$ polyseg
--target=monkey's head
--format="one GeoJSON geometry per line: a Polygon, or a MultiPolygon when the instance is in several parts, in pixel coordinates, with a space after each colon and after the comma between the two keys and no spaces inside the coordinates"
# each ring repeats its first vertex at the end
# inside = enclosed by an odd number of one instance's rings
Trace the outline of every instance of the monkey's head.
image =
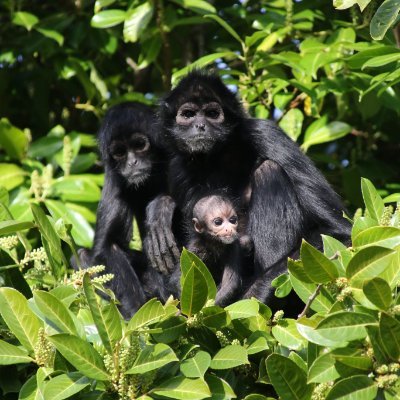
{"type": "Polygon", "coordinates": [[[99,145],[102,158],[106,166],[112,170],[122,178],[128,186],[137,187],[145,183],[150,176],[156,156],[152,134],[154,127],[154,115],[152,111],[149,107],[136,103],[122,103],[109,109],[105,117],[101,128],[99,132],[99,145]]]}
{"type": "Polygon", "coordinates": [[[233,205],[228,199],[216,195],[212,195],[201,199],[194,205],[192,222],[193,222],[195,231],[199,234],[220,242],[224,244],[230,244],[239,238],[238,231],[238,218],[233,205]]]}
{"type": "Polygon", "coordinates": [[[201,153],[208,154],[225,142],[240,119],[245,116],[244,110],[234,94],[226,87],[218,76],[199,71],[194,71],[181,80],[165,99],[161,106],[161,118],[167,138],[176,151],[186,154],[196,154],[201,153]]]}

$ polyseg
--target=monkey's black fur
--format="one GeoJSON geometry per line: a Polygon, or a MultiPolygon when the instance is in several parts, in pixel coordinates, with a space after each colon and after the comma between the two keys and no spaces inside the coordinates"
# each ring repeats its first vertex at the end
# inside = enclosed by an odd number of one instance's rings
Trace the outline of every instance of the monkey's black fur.
{"type": "MultiPolygon", "coordinates": [[[[170,149],[169,178],[170,193],[187,222],[191,216],[194,204],[201,198],[216,190],[225,189],[229,198],[242,198],[250,184],[252,194],[246,211],[248,220],[247,231],[254,246],[254,264],[246,289],[240,296],[246,298],[254,296],[268,304],[273,302],[273,291],[270,281],[287,270],[287,256],[296,256],[303,237],[317,247],[322,247],[321,234],[330,235],[344,242],[349,239],[350,225],[342,216],[344,208],[338,196],[312,162],[284,132],[271,121],[249,118],[234,94],[227,88],[217,76],[195,71],[184,78],[162,103],[160,112],[164,137],[170,149]],[[212,114],[204,104],[220,104],[224,118],[215,118],[219,111],[217,106],[212,114]]],[[[156,221],[160,235],[165,235],[168,226],[155,206],[149,216],[150,223],[156,221]]],[[[148,255],[154,260],[153,265],[158,263],[152,252],[148,255]]],[[[156,252],[166,254],[168,249],[162,248],[156,252]]]]}
{"type": "Polygon", "coordinates": [[[114,292],[121,304],[120,309],[124,317],[129,317],[147,300],[152,297],[166,298],[163,277],[156,271],[148,266],[147,260],[141,252],[130,250],[129,245],[132,235],[133,216],[136,219],[141,237],[145,237],[145,208],[154,197],[166,190],[165,166],[163,162],[164,156],[156,139],[155,118],[153,111],[148,107],[138,103],[128,102],[114,106],[108,110],[98,133],[98,143],[105,171],[105,181],[98,209],[93,250],[80,249],[79,256],[84,266],[105,264],[107,273],[113,273],[114,277],[109,286],[114,292]]]}

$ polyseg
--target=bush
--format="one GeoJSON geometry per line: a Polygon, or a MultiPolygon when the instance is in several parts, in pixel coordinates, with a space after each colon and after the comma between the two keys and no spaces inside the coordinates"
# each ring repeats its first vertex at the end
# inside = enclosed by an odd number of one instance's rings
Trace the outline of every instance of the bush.
{"type": "MultiPolygon", "coordinates": [[[[30,204],[34,222],[5,219],[0,223],[0,247],[15,263],[0,267],[3,286],[0,290],[1,337],[0,344],[0,387],[5,398],[31,399],[93,399],[118,398],[229,399],[237,397],[255,400],[271,398],[294,399],[394,399],[400,397],[400,297],[398,293],[400,245],[400,208],[386,207],[370,181],[362,179],[362,190],[366,208],[363,214],[360,209],[354,217],[352,235],[353,246],[348,248],[333,238],[324,235],[324,253],[303,242],[301,249],[301,260],[288,260],[288,274],[275,279],[276,295],[284,297],[293,289],[306,304],[298,320],[286,318],[280,310],[272,316],[270,308],[254,299],[242,300],[223,308],[214,305],[216,286],[207,268],[194,254],[184,250],[181,255],[182,293],[180,301],[170,298],[164,305],[155,299],[149,300],[128,322],[122,319],[112,295],[103,285],[111,276],[101,274],[102,266],[96,266],[84,271],[70,273],[61,244],[74,248],[69,227],[61,220],[47,216],[40,205],[30,204]],[[39,247],[32,251],[26,238],[40,236],[39,247]],[[111,298],[109,302],[99,297],[96,291],[106,291],[111,298]]],[[[1,208],[8,216],[7,197],[5,190],[1,191],[1,208]]]]}

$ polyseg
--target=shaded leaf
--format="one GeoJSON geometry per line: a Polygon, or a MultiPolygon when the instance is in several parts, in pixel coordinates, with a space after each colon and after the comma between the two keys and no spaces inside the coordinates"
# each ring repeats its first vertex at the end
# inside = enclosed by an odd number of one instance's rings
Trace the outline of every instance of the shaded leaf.
{"type": "Polygon", "coordinates": [[[364,375],[357,375],[347,378],[343,379],[336,383],[332,388],[327,395],[326,400],[332,400],[336,399],[347,400],[351,400],[357,398],[365,400],[375,400],[378,388],[372,380],[364,375]]]}
{"type": "Polygon", "coordinates": [[[224,369],[228,369],[236,367],[244,364],[248,364],[247,351],[242,346],[236,345],[228,345],[217,352],[213,358],[211,362],[211,368],[219,370],[224,369]]]}
{"type": "Polygon", "coordinates": [[[204,380],[200,378],[196,379],[189,379],[182,376],[178,376],[170,379],[153,389],[149,394],[153,393],[165,397],[182,400],[200,400],[211,396],[210,390],[204,380]]]}

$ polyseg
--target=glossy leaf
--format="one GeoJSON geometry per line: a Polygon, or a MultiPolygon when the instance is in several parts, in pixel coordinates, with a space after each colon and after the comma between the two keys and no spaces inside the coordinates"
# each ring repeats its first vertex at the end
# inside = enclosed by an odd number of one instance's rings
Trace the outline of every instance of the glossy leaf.
{"type": "Polygon", "coordinates": [[[165,314],[164,308],[160,302],[156,299],[151,299],[138,310],[131,319],[128,324],[128,330],[137,330],[153,323],[158,322],[160,318],[162,318],[165,314]]]}
{"type": "Polygon", "coordinates": [[[247,352],[242,346],[236,345],[228,345],[217,352],[213,358],[211,362],[211,368],[213,369],[220,370],[233,368],[248,363],[247,352]]]}
{"type": "Polygon", "coordinates": [[[363,286],[363,291],[368,300],[380,309],[385,310],[391,305],[392,299],[392,294],[391,289],[388,283],[384,280],[378,277],[365,282],[363,286]]]}
{"type": "Polygon", "coordinates": [[[379,40],[383,39],[387,31],[394,23],[398,17],[400,10],[400,2],[397,0],[385,0],[379,7],[372,19],[370,25],[370,29],[371,37],[375,40],[379,40]]]}
{"type": "Polygon", "coordinates": [[[208,373],[205,377],[206,383],[208,384],[211,394],[210,399],[215,400],[228,400],[236,398],[236,394],[228,383],[224,380],[214,375],[208,375],[208,373]]]}
{"type": "Polygon", "coordinates": [[[302,112],[297,108],[291,109],[284,115],[279,123],[279,125],[292,140],[296,141],[301,134],[302,127],[304,116],[302,112]]]}
{"type": "Polygon", "coordinates": [[[22,11],[18,11],[13,14],[12,22],[17,25],[19,25],[25,27],[29,32],[39,21],[39,20],[34,14],[27,12],[22,11]]]}
{"type": "Polygon", "coordinates": [[[334,263],[330,260],[322,253],[303,240],[301,247],[301,257],[306,274],[316,283],[325,283],[330,282],[336,279],[339,275],[338,269],[334,263]]]}
{"type": "Polygon", "coordinates": [[[11,159],[15,159],[19,160],[24,157],[29,143],[28,137],[23,131],[12,125],[5,117],[0,120],[0,147],[4,149],[7,154],[11,159]]]}
{"type": "Polygon", "coordinates": [[[29,357],[26,350],[6,342],[0,339],[0,365],[10,365],[17,364],[35,362],[31,357],[29,357]]]}
{"type": "Polygon", "coordinates": [[[27,299],[19,292],[13,288],[3,287],[0,290],[0,314],[11,331],[20,342],[27,350],[31,351],[34,349],[37,342],[39,329],[42,327],[42,323],[31,310],[28,305],[27,299]]]}
{"type": "Polygon", "coordinates": [[[321,335],[331,340],[339,342],[350,341],[365,338],[367,334],[364,327],[369,324],[378,323],[371,315],[354,312],[342,311],[327,316],[327,317],[320,322],[316,328],[321,335]]]}
{"type": "Polygon", "coordinates": [[[90,343],[78,337],[67,334],[56,334],[58,335],[53,335],[48,338],[55,346],[60,353],[79,371],[86,376],[90,378],[102,381],[107,381],[111,379],[105,368],[101,355],[94,349],[90,343]]]}
{"type": "Polygon", "coordinates": [[[297,329],[295,320],[291,319],[285,319],[276,325],[272,329],[272,333],[276,340],[284,346],[290,349],[295,350],[299,350],[304,347],[305,343],[304,338],[300,334],[297,329]]]}
{"type": "Polygon", "coordinates": [[[266,365],[269,377],[274,388],[279,396],[283,399],[292,400],[309,399],[312,391],[312,387],[307,385],[307,380],[305,372],[294,362],[288,358],[278,354],[271,354],[266,361],[266,365]]]}
{"type": "Polygon", "coordinates": [[[42,313],[45,318],[45,322],[56,330],[61,333],[69,333],[73,335],[77,334],[76,328],[72,318],[68,310],[64,304],[56,297],[50,293],[43,291],[35,291],[33,296],[36,304],[39,309],[42,313]]]}
{"type": "Polygon", "coordinates": [[[10,220],[12,221],[4,221],[0,222],[0,235],[9,235],[13,233],[29,229],[31,229],[35,225],[31,222],[21,222],[14,220],[10,220]]]}
{"type": "Polygon", "coordinates": [[[364,375],[358,375],[343,379],[336,383],[328,393],[326,399],[327,400],[341,399],[342,400],[350,400],[358,398],[365,400],[375,400],[378,389],[373,380],[364,375]]]}
{"type": "Polygon", "coordinates": [[[126,16],[126,12],[122,10],[112,9],[108,9],[110,10],[101,11],[93,16],[91,22],[91,26],[95,28],[102,28],[102,29],[111,27],[117,25],[121,23],[125,20],[126,16]]]}
{"type": "Polygon", "coordinates": [[[387,354],[389,355],[391,359],[396,360],[400,357],[400,322],[396,319],[390,316],[385,313],[382,313],[379,324],[379,332],[382,342],[387,354]]]}
{"type": "Polygon", "coordinates": [[[317,358],[312,364],[308,372],[308,383],[322,383],[334,381],[341,376],[337,371],[335,367],[335,358],[330,354],[323,354],[317,358]]]}
{"type": "Polygon", "coordinates": [[[200,311],[206,303],[207,299],[208,288],[207,283],[203,275],[197,267],[193,264],[186,276],[183,283],[181,297],[181,309],[184,314],[190,317],[200,311]]]}
{"type": "Polygon", "coordinates": [[[130,374],[141,374],[158,369],[170,363],[175,361],[179,361],[172,349],[166,344],[159,343],[155,345],[149,345],[144,348],[140,353],[133,366],[125,373],[130,374]]]}
{"type": "Polygon", "coordinates": [[[201,400],[207,398],[211,396],[210,390],[204,380],[200,378],[196,379],[189,379],[182,376],[177,376],[179,377],[174,377],[166,381],[159,385],[150,392],[164,397],[176,399],[181,400],[201,400]]]}
{"type": "Polygon", "coordinates": [[[14,164],[0,163],[0,186],[6,187],[5,188],[10,191],[23,183],[25,178],[27,174],[23,169],[14,164]]]}
{"type": "Polygon", "coordinates": [[[361,178],[361,185],[364,201],[370,217],[374,218],[378,223],[383,214],[384,208],[384,203],[382,199],[376,190],[371,181],[365,178],[361,178]]]}
{"type": "Polygon", "coordinates": [[[208,353],[203,351],[198,351],[194,357],[186,359],[181,363],[180,368],[182,374],[188,378],[202,378],[211,364],[211,357],[208,353]]]}
{"type": "Polygon", "coordinates": [[[232,320],[257,316],[259,309],[259,305],[257,301],[250,299],[245,299],[236,302],[226,307],[225,306],[225,310],[229,312],[230,317],[232,320]]]}
{"type": "Polygon", "coordinates": [[[91,383],[91,380],[79,373],[73,372],[67,374],[62,374],[52,378],[46,385],[43,393],[44,399],[63,400],[68,398],[81,391],[91,383]]]}
{"type": "Polygon", "coordinates": [[[123,34],[125,42],[137,42],[140,36],[146,28],[152,18],[154,10],[153,9],[153,5],[150,1],[146,1],[146,2],[133,9],[127,11],[124,24],[123,34]]]}
{"type": "Polygon", "coordinates": [[[83,287],[86,298],[95,324],[102,342],[106,350],[111,354],[113,354],[113,343],[122,338],[122,331],[120,317],[114,303],[111,303],[111,308],[105,309],[100,307],[95,290],[91,282],[89,275],[85,274],[83,278],[83,287]]]}

